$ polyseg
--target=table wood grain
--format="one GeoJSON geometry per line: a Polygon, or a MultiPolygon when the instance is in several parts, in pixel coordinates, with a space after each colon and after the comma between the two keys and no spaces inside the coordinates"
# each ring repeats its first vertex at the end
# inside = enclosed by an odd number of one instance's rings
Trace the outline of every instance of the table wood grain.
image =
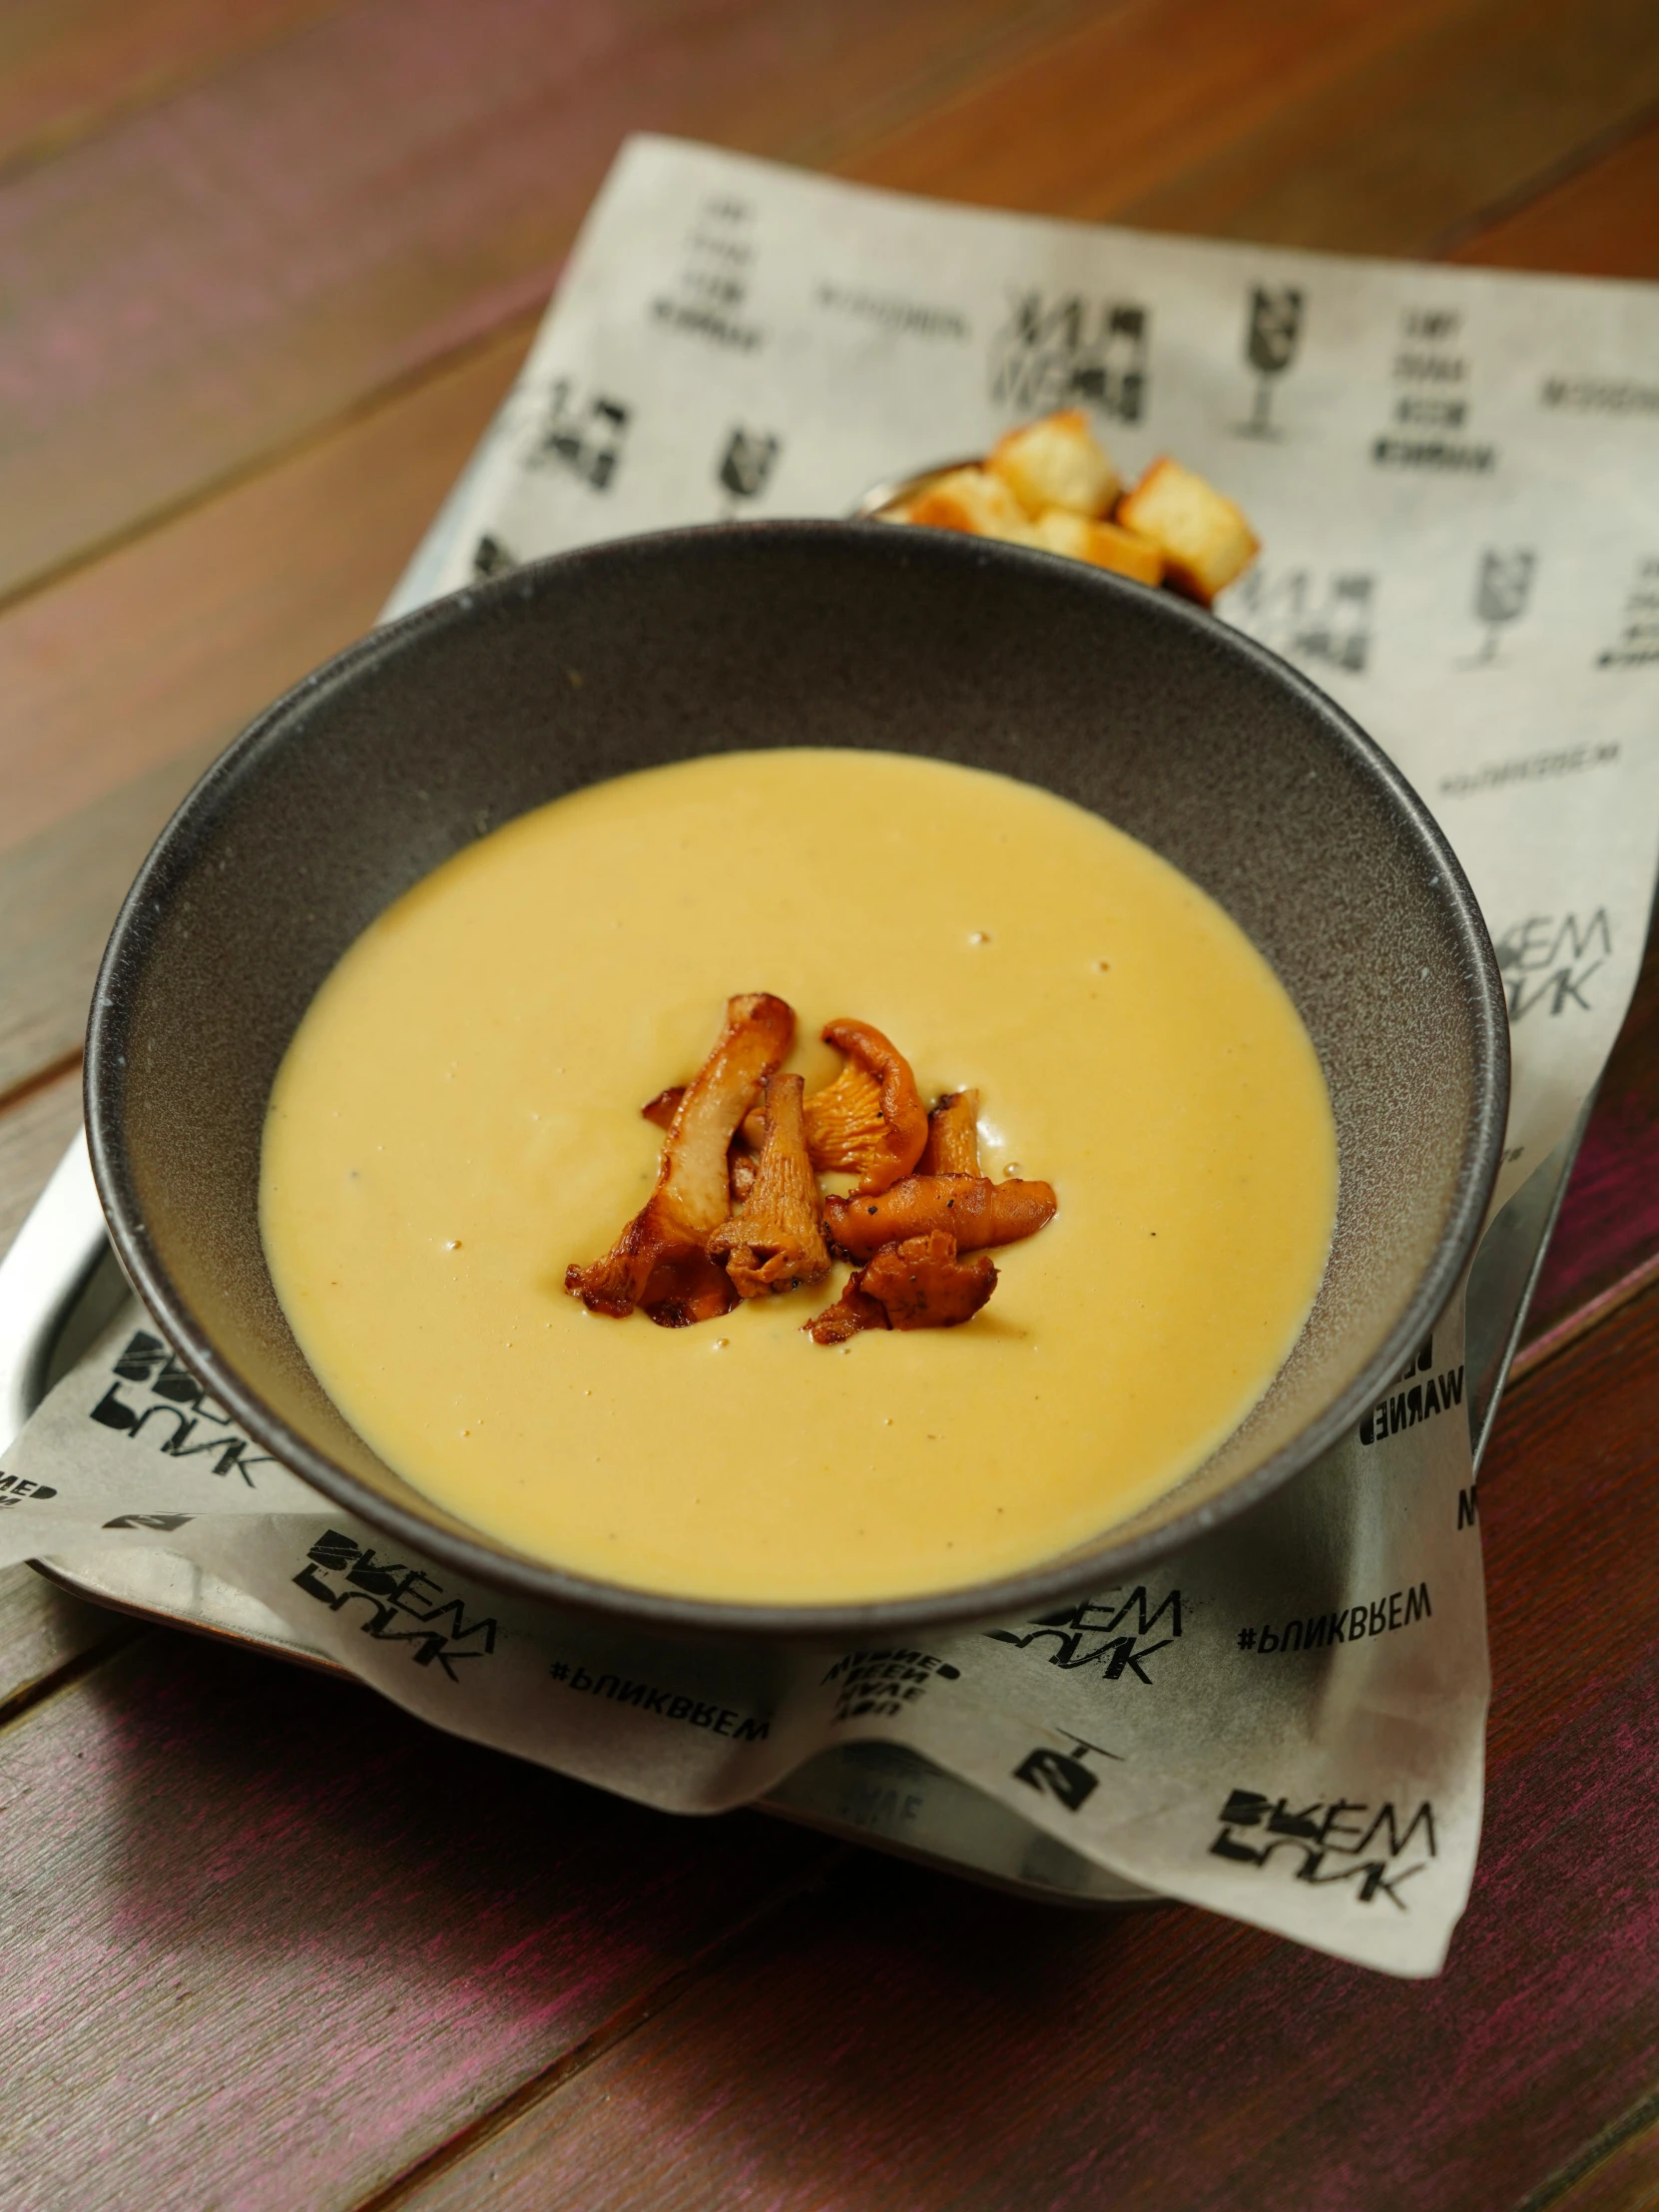
{"type": "Polygon", "coordinates": [[[231,10],[214,0],[13,0],[0,17],[0,174],[12,175],[107,127],[123,113],[152,106],[234,58],[325,12],[336,0],[242,0],[231,10]]]}
{"type": "Polygon", "coordinates": [[[940,82],[992,46],[1035,35],[1058,9],[999,0],[736,0],[664,10],[632,0],[355,0],[24,171],[0,198],[0,266],[6,270],[9,329],[0,395],[0,591],[18,588],[155,518],[542,301],[623,131],[647,125],[713,135],[787,157],[808,147],[827,121],[940,82]]]}
{"type": "MultiPolygon", "coordinates": [[[[1652,955],[1601,1094],[1481,1484],[1495,1672],[1488,1835],[1471,1908],[1441,1981],[1396,1986],[1190,1911],[1099,1921],[1020,1905],[744,1818],[672,1823],[428,1732],[363,1693],[79,1606],[22,1569],[0,1578],[0,2204],[390,2208],[394,2205],[1166,2207],[1617,2212],[1659,2201],[1659,1896],[1648,1838],[1654,1795],[1654,1386],[1659,1378],[1659,960],[1652,955]]],[[[263,702],[369,622],[516,366],[551,278],[625,130],[671,129],[904,190],[1213,235],[1624,277],[1659,277],[1659,28],[1648,0],[14,0],[0,22],[0,1246],[75,1126],[79,1044],[96,956],[133,866],[200,765],[263,702]]]]}
{"type": "Polygon", "coordinates": [[[1514,1364],[1517,1377],[1551,1357],[1659,1279],[1659,933],[1651,933],[1632,1007],[1604,1074],[1528,1320],[1527,1340],[1514,1364]]]}
{"type": "Polygon", "coordinates": [[[357,1687],[167,1632],[145,1634],[0,1733],[0,1801],[18,1809],[5,1860],[7,2036],[32,2053],[28,2091],[0,2109],[0,2203],[107,2208],[228,2204],[271,2212],[355,2203],[409,2159],[661,1995],[719,1939],[771,1909],[833,1854],[830,1845],[759,1817],[679,1823],[437,1733],[357,1687]]]}

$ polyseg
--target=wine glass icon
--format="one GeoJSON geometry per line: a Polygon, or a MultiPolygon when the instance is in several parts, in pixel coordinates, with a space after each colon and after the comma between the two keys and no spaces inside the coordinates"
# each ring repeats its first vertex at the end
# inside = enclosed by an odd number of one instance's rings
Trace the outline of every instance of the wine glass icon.
{"type": "Polygon", "coordinates": [[[718,482],[729,498],[731,512],[735,513],[739,502],[759,497],[768,484],[780,451],[780,440],[775,434],[753,431],[741,425],[733,428],[717,469],[718,482]]]}
{"type": "Polygon", "coordinates": [[[1251,420],[1242,427],[1246,434],[1265,437],[1278,435],[1271,421],[1273,380],[1289,369],[1296,356],[1302,325],[1305,297],[1301,288],[1293,286],[1266,287],[1252,286],[1246,342],[1247,361],[1259,373],[1251,420]]]}
{"type": "Polygon", "coordinates": [[[1477,665],[1488,665],[1496,658],[1502,625],[1518,620],[1528,606],[1537,556],[1531,549],[1487,550],[1482,553],[1477,578],[1474,612],[1485,628],[1477,665]]]}

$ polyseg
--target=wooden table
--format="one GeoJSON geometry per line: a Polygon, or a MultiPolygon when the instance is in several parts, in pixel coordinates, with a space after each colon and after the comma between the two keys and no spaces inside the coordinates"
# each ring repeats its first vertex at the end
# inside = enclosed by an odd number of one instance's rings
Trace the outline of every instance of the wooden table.
{"type": "MultiPolygon", "coordinates": [[[[365,1693],[73,1604],[24,1569],[0,1578],[0,2206],[45,2207],[1110,2207],[1609,2212],[1659,2200],[1659,1882],[1655,1875],[1659,1652],[1651,1627],[1659,1536],[1659,967],[1653,961],[1608,1077],[1481,1484],[1495,1675],[1487,1836],[1472,1905],[1440,1981],[1397,1985],[1187,1910],[1096,1920],[1024,1906],[745,1816],[701,1824],[656,1817],[426,1731],[365,1693]]],[[[14,0],[0,15],[0,1242],[7,1240],[77,1122],[79,1047],[95,955],[139,854],[200,766],[269,695],[365,628],[512,374],[575,227],[624,130],[649,125],[937,196],[1255,240],[1613,276],[1659,277],[1659,20],[1633,0],[14,0]]]]}

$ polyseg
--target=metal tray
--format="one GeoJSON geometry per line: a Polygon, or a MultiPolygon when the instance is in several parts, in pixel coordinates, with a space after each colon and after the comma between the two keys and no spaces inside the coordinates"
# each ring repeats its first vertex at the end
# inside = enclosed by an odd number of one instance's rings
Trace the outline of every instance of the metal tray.
{"type": "MultiPolygon", "coordinates": [[[[756,1809],[1029,1898],[1087,1908],[1120,1908],[1161,1903],[1155,1894],[1108,1873],[1022,1821],[1014,1812],[902,1747],[862,1743],[823,1752],[791,1776],[756,1809]]],[[[55,1382],[68,1373],[132,1295],[108,1241],[83,1138],[76,1138],[0,1266],[0,1449],[8,1444],[55,1382]]],[[[1588,1103],[1576,1126],[1490,1225],[1471,1272],[1466,1309],[1467,1399],[1476,1466],[1483,1452],[1588,1114],[1588,1103]]],[[[32,1561],[36,1570],[79,1596],[149,1621],[179,1627],[351,1679],[333,1660],[296,1638],[287,1624],[229,1583],[160,1550],[113,1553],[90,1562],[32,1561]]]]}

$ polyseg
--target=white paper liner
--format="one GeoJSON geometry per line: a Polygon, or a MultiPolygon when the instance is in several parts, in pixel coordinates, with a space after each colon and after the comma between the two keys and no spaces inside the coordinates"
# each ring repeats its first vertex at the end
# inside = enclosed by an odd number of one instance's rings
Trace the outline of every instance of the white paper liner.
{"type": "MultiPolygon", "coordinates": [[[[1212,476],[1250,512],[1268,550],[1218,611],[1306,668],[1382,741],[1434,809],[1475,885],[1508,983],[1515,1079],[1500,1204],[1558,1144],[1598,1076],[1635,985],[1659,847],[1659,290],[1194,243],[930,205],[650,137],[629,143],[601,194],[523,373],[397,591],[392,614],[522,559],[608,536],[738,514],[843,514],[871,483],[983,448],[1010,422],[1065,402],[1088,405],[1126,475],[1164,449],[1212,476]]],[[[0,1473],[0,1561],[47,1557],[69,1565],[159,1546],[245,1591],[308,1646],[433,1723],[662,1808],[711,1813],[757,1799],[829,1744],[876,1740],[908,1746],[1083,1857],[1137,1883],[1398,1975],[1436,1972],[1467,1895],[1477,1850],[1488,1673],[1458,1298],[1363,1428],[1247,1518],[1089,1603],[912,1648],[747,1657],[570,1625],[457,1580],[339,1513],[243,1438],[132,1308],[36,1412],[0,1473]]]]}

